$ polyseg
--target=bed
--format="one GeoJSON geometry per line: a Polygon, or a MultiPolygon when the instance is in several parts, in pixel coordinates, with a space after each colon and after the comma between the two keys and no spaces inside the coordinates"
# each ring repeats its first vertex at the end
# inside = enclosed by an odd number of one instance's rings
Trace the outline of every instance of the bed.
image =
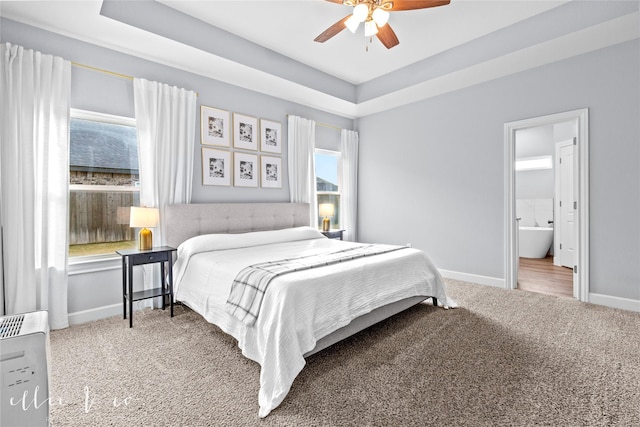
{"type": "Polygon", "coordinates": [[[283,401],[296,377],[305,365],[305,358],[369,326],[430,298],[435,304],[446,308],[455,305],[448,298],[440,275],[426,255],[419,250],[387,245],[369,245],[329,239],[313,228],[308,227],[310,205],[297,203],[223,203],[176,205],[168,206],[165,213],[167,244],[178,248],[174,271],[174,297],[236,339],[244,356],[260,364],[259,417],[265,417],[283,401]],[[232,295],[244,295],[258,286],[252,285],[242,289],[241,273],[254,274],[253,267],[283,265],[282,260],[289,260],[295,267],[272,275],[260,296],[255,317],[248,319],[238,316],[232,295]],[[331,265],[323,265],[324,259],[332,259],[331,265]]]}

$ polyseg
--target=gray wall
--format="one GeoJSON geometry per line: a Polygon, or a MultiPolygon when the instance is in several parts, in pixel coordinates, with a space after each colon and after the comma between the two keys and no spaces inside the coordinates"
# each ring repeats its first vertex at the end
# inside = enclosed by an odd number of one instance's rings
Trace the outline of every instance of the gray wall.
{"type": "Polygon", "coordinates": [[[504,220],[504,123],[513,121],[583,108],[590,108],[590,293],[640,300],[640,146],[640,55],[640,41],[632,41],[360,119],[358,123],[360,138],[359,236],[365,241],[410,242],[429,253],[437,266],[447,270],[504,279],[505,259],[504,220]]]}
{"type": "MultiPolygon", "coordinates": [[[[353,129],[353,120],[323,112],[304,106],[254,92],[90,44],[5,19],[0,19],[0,37],[2,41],[62,57],[68,60],[124,74],[161,82],[196,91],[198,95],[198,121],[193,126],[199,126],[199,105],[205,105],[252,116],[281,122],[283,135],[283,165],[287,165],[287,114],[298,115],[337,127],[353,129]]],[[[107,306],[103,314],[121,313],[121,272],[119,260],[102,265],[72,266],[69,282],[69,312],[78,314],[76,321],[91,318],[91,311],[107,306]]],[[[73,66],[72,71],[71,107],[134,118],[133,84],[131,80],[73,66]]],[[[288,175],[283,181],[283,189],[264,189],[206,186],[202,185],[200,133],[198,129],[194,142],[193,202],[289,202],[288,175]]],[[[317,130],[318,147],[332,149],[339,146],[340,133],[335,129],[319,126],[317,130]]],[[[142,283],[138,274],[137,283],[142,283]]]]}

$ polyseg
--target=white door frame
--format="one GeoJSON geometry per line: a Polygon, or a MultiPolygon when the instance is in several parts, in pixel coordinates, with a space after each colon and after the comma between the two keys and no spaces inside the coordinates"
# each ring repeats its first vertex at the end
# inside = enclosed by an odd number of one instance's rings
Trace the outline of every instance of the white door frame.
{"type": "Polygon", "coordinates": [[[506,256],[505,269],[505,289],[513,289],[517,287],[518,264],[517,253],[517,224],[515,206],[515,138],[517,130],[572,121],[577,121],[577,143],[574,154],[577,158],[578,176],[577,188],[578,202],[576,214],[576,220],[578,224],[578,234],[576,238],[576,267],[574,271],[574,297],[580,301],[588,302],[589,292],[589,161],[588,108],[506,123],[504,127],[505,155],[504,163],[505,179],[505,252],[506,256]]]}

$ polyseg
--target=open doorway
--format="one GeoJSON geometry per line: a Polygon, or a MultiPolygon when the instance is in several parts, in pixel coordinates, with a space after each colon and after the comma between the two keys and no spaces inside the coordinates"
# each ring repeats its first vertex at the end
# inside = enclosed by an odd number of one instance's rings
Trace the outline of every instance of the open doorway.
{"type": "Polygon", "coordinates": [[[551,285],[557,280],[556,287],[565,288],[559,292],[583,301],[587,300],[588,286],[588,110],[584,109],[514,122],[505,124],[505,163],[506,261],[505,276],[507,289],[517,289],[520,278],[520,288],[543,292],[545,285],[551,285]]]}
{"type": "Polygon", "coordinates": [[[573,272],[575,249],[573,230],[574,211],[572,202],[576,200],[574,195],[573,164],[574,143],[577,133],[575,119],[562,123],[543,125],[515,130],[515,190],[516,218],[518,226],[518,271],[517,288],[521,290],[565,297],[573,297],[573,272]]]}

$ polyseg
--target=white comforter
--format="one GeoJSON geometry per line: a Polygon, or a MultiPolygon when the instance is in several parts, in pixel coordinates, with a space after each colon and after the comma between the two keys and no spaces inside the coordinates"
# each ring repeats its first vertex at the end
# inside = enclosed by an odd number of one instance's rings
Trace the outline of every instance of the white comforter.
{"type": "Polygon", "coordinates": [[[259,417],[265,417],[284,400],[296,376],[306,364],[303,355],[314,348],[317,340],[348,324],[354,319],[384,305],[412,296],[434,296],[445,306],[453,305],[446,295],[442,280],[437,270],[423,252],[410,248],[324,267],[287,274],[272,281],[265,295],[259,317],[253,326],[248,326],[226,312],[225,305],[233,280],[239,271],[245,267],[259,262],[309,255],[358,244],[328,239],[310,226],[291,229],[230,235],[210,235],[194,237],[178,247],[178,259],[175,265],[175,299],[183,302],[237,340],[243,354],[261,365],[259,401],[259,417]]]}

